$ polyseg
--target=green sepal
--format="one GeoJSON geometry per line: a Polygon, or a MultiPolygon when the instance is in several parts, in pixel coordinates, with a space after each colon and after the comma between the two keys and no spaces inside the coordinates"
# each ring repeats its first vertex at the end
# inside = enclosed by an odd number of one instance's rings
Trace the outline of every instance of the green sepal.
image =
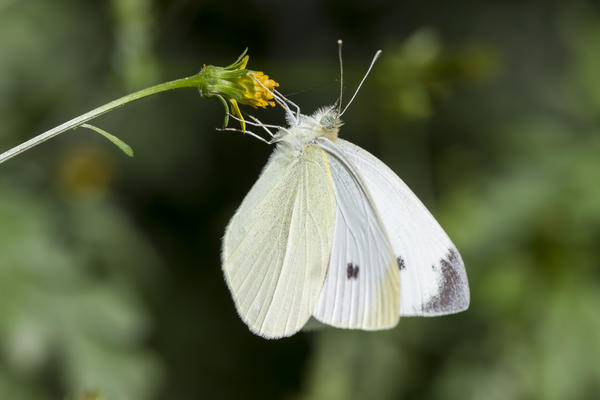
{"type": "Polygon", "coordinates": [[[224,69],[236,69],[241,63],[248,50],[248,48],[245,48],[244,50],[236,60],[236,61],[228,66],[224,67],[224,69]]]}

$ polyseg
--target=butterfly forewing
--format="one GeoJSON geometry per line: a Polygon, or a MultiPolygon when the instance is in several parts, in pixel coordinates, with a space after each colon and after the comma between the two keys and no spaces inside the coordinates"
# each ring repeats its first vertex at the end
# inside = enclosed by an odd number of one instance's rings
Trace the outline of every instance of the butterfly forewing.
{"type": "Polygon", "coordinates": [[[316,146],[310,145],[305,147],[302,157],[291,157],[286,153],[276,150],[260,177],[246,197],[229,224],[225,234],[222,257],[226,281],[232,293],[236,307],[241,317],[255,333],[270,338],[289,336],[301,329],[310,317],[318,298],[325,277],[329,256],[333,231],[334,217],[333,191],[331,178],[324,152],[316,146]]]}
{"type": "Polygon", "coordinates": [[[399,274],[394,253],[372,201],[364,184],[352,164],[334,144],[327,139],[321,138],[316,142],[326,150],[334,185],[336,214],[334,235],[327,275],[321,294],[313,315],[320,321],[337,327],[365,329],[380,329],[392,327],[397,323],[399,316],[399,274]]]}
{"type": "Polygon", "coordinates": [[[393,248],[400,273],[400,315],[441,315],[465,310],[469,304],[469,289],[464,264],[457,250],[442,228],[421,202],[395,173],[382,162],[368,152],[349,142],[339,139],[335,143],[353,164],[364,181],[380,216],[393,248]]]}

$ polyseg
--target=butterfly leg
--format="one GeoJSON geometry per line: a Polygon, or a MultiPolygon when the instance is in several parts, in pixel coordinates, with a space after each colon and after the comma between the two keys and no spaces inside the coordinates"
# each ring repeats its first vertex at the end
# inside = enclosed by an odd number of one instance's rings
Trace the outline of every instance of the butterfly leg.
{"type": "Polygon", "coordinates": [[[257,83],[266,91],[273,96],[274,99],[285,111],[287,115],[288,113],[295,122],[295,124],[299,124],[299,117],[295,116],[294,115],[294,114],[284,99],[283,99],[276,93],[272,91],[268,88],[261,82],[257,79],[258,78],[253,77],[256,83],[257,83]]]}
{"type": "Polygon", "coordinates": [[[243,130],[235,128],[218,128],[215,130],[220,131],[239,132],[239,133],[248,134],[253,137],[267,144],[272,144],[273,142],[265,139],[259,135],[252,132],[248,130],[243,130]]]}
{"type": "Polygon", "coordinates": [[[273,88],[274,93],[278,95],[286,102],[292,106],[296,108],[296,119],[299,120],[300,113],[300,109],[299,106],[287,98],[282,94],[276,90],[274,89],[273,88]]]}
{"type": "MultiPolygon", "coordinates": [[[[278,136],[277,134],[273,134],[271,130],[268,128],[276,129],[280,130],[288,134],[292,133],[286,128],[282,126],[270,124],[265,124],[262,122],[257,118],[249,114],[246,115],[250,118],[255,122],[247,121],[246,122],[248,125],[260,127],[264,129],[272,138],[277,138],[278,136]]],[[[233,119],[238,120],[238,118],[231,114],[230,115],[233,119]]]]}

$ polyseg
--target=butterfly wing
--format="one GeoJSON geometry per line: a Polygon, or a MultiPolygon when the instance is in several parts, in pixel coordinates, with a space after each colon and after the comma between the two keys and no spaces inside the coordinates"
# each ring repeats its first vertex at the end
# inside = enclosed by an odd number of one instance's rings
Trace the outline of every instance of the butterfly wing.
{"type": "Polygon", "coordinates": [[[469,306],[470,298],[469,289],[464,264],[456,248],[438,223],[416,196],[396,174],[382,162],[363,149],[349,142],[339,139],[335,142],[356,168],[358,173],[363,179],[382,220],[395,254],[400,272],[400,314],[406,316],[428,316],[449,314],[465,310],[469,306]]]}
{"type": "Polygon", "coordinates": [[[317,143],[326,150],[334,186],[336,208],[334,236],[328,270],[324,285],[313,314],[315,318],[324,323],[338,327],[371,330],[388,328],[396,325],[399,317],[400,298],[399,273],[395,256],[380,219],[362,179],[356,174],[353,165],[337,147],[329,140],[320,137],[317,143]]]}
{"type": "Polygon", "coordinates": [[[302,157],[292,157],[284,151],[276,150],[259,178],[244,200],[227,227],[224,239],[222,256],[225,279],[230,289],[239,315],[255,334],[270,338],[289,336],[301,329],[310,317],[316,303],[325,277],[333,232],[334,214],[333,192],[330,174],[324,152],[316,146],[306,146],[302,157]]]}

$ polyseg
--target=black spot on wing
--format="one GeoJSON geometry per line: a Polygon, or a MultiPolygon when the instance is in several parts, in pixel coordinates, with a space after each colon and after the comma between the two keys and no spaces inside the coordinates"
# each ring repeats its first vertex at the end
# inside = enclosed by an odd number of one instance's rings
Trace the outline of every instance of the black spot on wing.
{"type": "Polygon", "coordinates": [[[403,270],[407,267],[406,266],[404,259],[400,256],[398,256],[396,260],[398,265],[399,270],[403,270]]]}
{"type": "Polygon", "coordinates": [[[450,247],[446,256],[439,261],[439,266],[432,265],[432,269],[441,272],[438,287],[439,289],[437,294],[428,300],[424,307],[424,312],[443,312],[461,309],[466,307],[468,300],[464,295],[463,291],[466,286],[466,278],[463,273],[463,264],[456,250],[450,247]]]}
{"type": "Polygon", "coordinates": [[[347,279],[357,279],[359,270],[359,266],[354,264],[350,262],[351,263],[347,263],[347,268],[346,273],[347,271],[347,279]]]}

